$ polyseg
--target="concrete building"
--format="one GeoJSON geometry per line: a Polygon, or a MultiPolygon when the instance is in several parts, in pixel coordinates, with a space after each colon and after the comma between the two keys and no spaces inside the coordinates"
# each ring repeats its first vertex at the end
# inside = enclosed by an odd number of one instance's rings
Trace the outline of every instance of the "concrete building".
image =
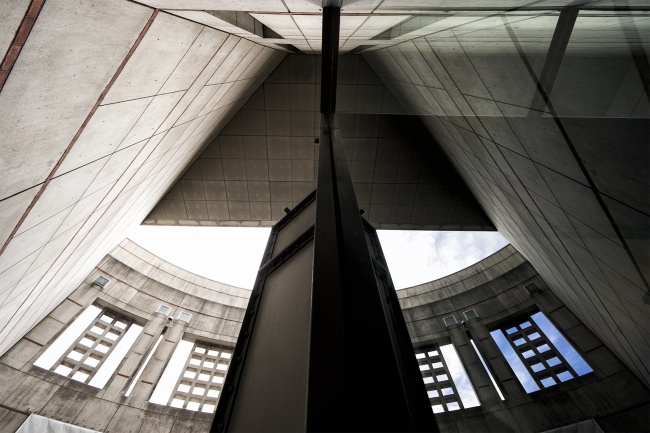
{"type": "MultiPolygon", "coordinates": [[[[172,392],[165,400],[154,403],[157,386],[167,380],[167,368],[181,340],[199,341],[232,353],[251,291],[221,284],[187,272],[153,255],[127,239],[109,253],[71,294],[0,359],[2,406],[2,431],[13,432],[32,414],[90,429],[106,432],[167,432],[178,431],[209,432],[213,411],[188,410],[187,406],[173,407],[172,400],[187,398],[189,393],[172,392]],[[143,326],[141,335],[102,389],[56,374],[54,366],[48,371],[34,364],[79,314],[94,304],[135,320],[143,326]],[[97,283],[101,276],[109,280],[102,286],[97,283]],[[188,320],[180,320],[180,313],[190,314],[188,320]],[[169,307],[169,311],[160,311],[161,306],[169,307]]],[[[556,428],[585,428],[589,431],[612,431],[639,432],[647,430],[649,401],[647,388],[554,294],[533,267],[510,245],[477,264],[447,277],[397,292],[416,353],[421,354],[453,344],[480,404],[458,410],[445,410],[435,415],[441,432],[498,432],[551,431],[556,428]],[[542,391],[527,393],[516,379],[516,370],[511,368],[489,332],[509,319],[526,317],[536,311],[545,313],[588,362],[594,371],[542,391]],[[484,367],[472,345],[476,345],[489,368],[484,367]],[[531,295],[525,288],[533,283],[539,289],[531,295]],[[450,316],[457,319],[455,325],[445,323],[450,316]],[[471,309],[477,316],[466,318],[471,309]]],[[[181,389],[187,378],[178,371],[170,384],[181,389]]],[[[427,385],[427,389],[435,390],[455,382],[443,380],[427,385]]],[[[444,401],[460,400],[458,388],[444,401]]],[[[423,357],[418,359],[419,365],[435,365],[423,357]]],[[[449,367],[438,367],[437,375],[444,370],[450,376],[449,367]]],[[[442,399],[432,396],[430,404],[435,405],[442,399]]],[[[222,390],[222,383],[213,383],[213,389],[222,390]]],[[[422,371],[424,378],[432,376],[428,369],[422,371]]],[[[225,364],[230,360],[218,357],[225,364]]]]}
{"type": "MultiPolygon", "coordinates": [[[[596,374],[584,384],[612,393],[624,384],[638,391],[607,400],[603,393],[589,401],[563,387],[555,397],[572,401],[583,410],[582,415],[550,416],[534,426],[516,426],[541,431],[592,418],[608,431],[633,429],[646,406],[650,374],[649,239],[648,8],[645,2],[488,0],[475,2],[364,0],[343,3],[337,110],[342,138],[358,203],[366,211],[365,218],[377,228],[499,230],[525,258],[543,290],[533,303],[559,325],[582,351],[596,374]]],[[[0,279],[0,349],[5,367],[26,373],[39,350],[77,313],[73,310],[55,317],[71,295],[92,280],[93,270],[135,224],[270,226],[315,188],[319,123],[321,4],[307,1],[151,0],[134,1],[6,0],[0,2],[0,279]],[[26,349],[31,339],[39,348],[26,349]]],[[[28,410],[45,410],[47,392],[77,387],[33,372],[28,379],[50,389],[29,406],[32,395],[18,386],[25,376],[6,382],[15,389],[2,401],[3,425],[12,425],[28,410]]],[[[232,344],[237,329],[209,323],[236,319],[244,295],[237,288],[220,288],[197,297],[226,305],[229,316],[207,317],[195,333],[216,332],[210,339],[232,344]]],[[[118,374],[108,385],[112,391],[100,403],[142,416],[145,389],[134,388],[133,407],[119,399],[119,388],[127,385],[118,374]]],[[[418,297],[402,294],[415,343],[423,335],[436,340],[444,335],[419,323],[418,297]]],[[[137,317],[145,330],[164,319],[150,310],[129,311],[126,289],[106,303],[137,317]]],[[[518,422],[528,414],[522,406],[536,399],[522,395],[520,402],[481,406],[480,413],[500,411],[518,422]]],[[[175,305],[207,284],[178,286],[162,281],[179,292],[161,298],[175,305]]],[[[522,312],[502,297],[503,309],[478,314],[486,330],[498,321],[482,317],[522,312]]],[[[454,292],[413,288],[429,302],[454,292]]],[[[147,345],[142,338],[134,345],[132,362],[138,365],[147,345]]],[[[485,295],[477,290],[460,308],[476,306],[485,295]]],[[[199,426],[203,419],[179,412],[173,416],[199,426]]],[[[440,303],[428,317],[433,324],[444,313],[440,303]]],[[[473,423],[471,412],[469,408],[455,421],[473,423]]],[[[94,295],[81,295],[79,303],[86,307],[94,295]]],[[[453,425],[441,414],[441,429],[453,425]]]]}

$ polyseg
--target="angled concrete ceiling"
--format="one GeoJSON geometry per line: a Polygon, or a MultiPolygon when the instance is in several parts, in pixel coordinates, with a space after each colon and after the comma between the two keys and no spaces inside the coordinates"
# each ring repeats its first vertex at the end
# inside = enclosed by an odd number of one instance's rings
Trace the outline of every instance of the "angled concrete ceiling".
{"type": "MultiPolygon", "coordinates": [[[[286,57],[274,72],[206,149],[145,220],[144,224],[177,225],[272,225],[284,215],[283,209],[293,207],[316,187],[318,151],[320,92],[320,56],[291,55],[286,57]]],[[[465,230],[493,230],[494,226],[416,117],[407,115],[359,54],[340,57],[337,113],[349,167],[360,207],[367,212],[363,215],[377,228],[465,230]]]]}
{"type": "Polygon", "coordinates": [[[650,205],[649,108],[647,55],[650,15],[642,10],[611,13],[604,9],[600,11],[571,9],[507,14],[468,22],[459,21],[453,28],[442,28],[444,21],[437,22],[438,32],[363,55],[408,113],[418,115],[455,165],[497,228],[530,260],[560,298],[647,383],[650,379],[647,361],[650,357],[650,298],[647,285],[650,278],[649,229],[650,205]]]}
{"type": "MultiPolygon", "coordinates": [[[[390,95],[407,115],[417,116],[430,132],[426,142],[441,146],[496,227],[531,261],[559,297],[644,381],[649,384],[650,334],[648,227],[648,8],[644,1],[481,0],[462,2],[446,0],[362,0],[343,4],[341,50],[361,53],[390,95]]],[[[224,128],[289,52],[315,53],[320,47],[320,5],[306,0],[151,0],[136,2],[124,0],[15,0],[0,6],[0,165],[0,350],[1,354],[67,296],[132,225],[140,223],[224,128]]],[[[351,165],[355,173],[355,132],[351,133],[351,165]]],[[[368,218],[374,217],[371,192],[368,218]]],[[[246,110],[259,103],[259,93],[246,110]]]]}
{"type": "Polygon", "coordinates": [[[34,13],[36,2],[3,2],[0,46],[4,57],[2,69],[10,72],[2,75],[0,130],[0,178],[0,353],[4,352],[51,309],[61,302],[107,251],[123,239],[129,226],[140,223],[188,165],[224,126],[281,61],[285,53],[152,8],[127,1],[110,2],[94,1],[50,0],[34,13]]]}

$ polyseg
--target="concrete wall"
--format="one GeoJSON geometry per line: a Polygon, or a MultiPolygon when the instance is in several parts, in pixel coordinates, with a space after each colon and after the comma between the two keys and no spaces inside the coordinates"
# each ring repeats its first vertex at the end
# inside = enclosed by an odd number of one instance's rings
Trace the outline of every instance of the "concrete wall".
{"type": "Polygon", "coordinates": [[[14,432],[31,412],[73,424],[110,433],[181,432],[208,432],[213,414],[200,413],[153,404],[147,402],[176,345],[185,334],[225,346],[234,347],[239,331],[250,291],[206,279],[178,268],[154,256],[127,239],[107,255],[72,293],[0,359],[0,432],[14,432]],[[76,315],[89,305],[96,302],[127,315],[144,325],[144,330],[105,388],[100,390],[31,365],[76,315]],[[164,326],[168,324],[167,316],[155,311],[161,303],[173,308],[170,314],[176,317],[181,310],[193,314],[188,324],[174,320],[141,376],[131,395],[127,398],[123,395],[144,356],[164,326]],[[110,280],[103,289],[92,283],[100,274],[110,280]]]}
{"type": "MultiPolygon", "coordinates": [[[[0,92],[0,138],[0,303],[0,354],[6,351],[77,287],[99,260],[122,239],[129,226],[139,224],[170,187],[272,71],[285,54],[231,34],[130,1],[47,0],[0,92]]],[[[7,49],[24,16],[29,1],[4,1],[0,7],[0,49],[7,49]]]]}
{"type": "MultiPolygon", "coordinates": [[[[186,334],[234,348],[250,292],[197,276],[159,259],[127,239],[105,257],[78,288],[0,359],[0,431],[14,432],[31,412],[66,422],[108,432],[135,432],[208,431],[211,415],[147,403],[176,344],[186,334]],[[99,390],[33,366],[37,358],[76,315],[95,301],[132,317],[145,326],[143,332],[104,390],[99,390]],[[167,322],[166,316],[155,312],[161,303],[171,306],[174,317],[182,310],[193,314],[189,323],[174,321],[129,398],[122,395],[155,337],[167,322]],[[102,289],[92,283],[101,274],[111,281],[102,289]]],[[[534,269],[511,245],[477,264],[450,276],[397,292],[414,346],[453,342],[478,394],[482,406],[435,415],[443,432],[540,432],[594,418],[604,431],[648,431],[648,390],[612,352],[557,299],[534,269]],[[492,326],[507,318],[529,312],[535,307],[546,314],[584,357],[595,372],[532,394],[526,394],[488,333],[492,326]],[[506,398],[501,401],[468,341],[465,330],[469,330],[491,368],[506,398]],[[460,326],[445,327],[441,318],[454,314],[460,323],[463,311],[474,308],[480,317],[460,326]],[[531,297],[522,286],[534,281],[543,291],[531,297]]]]}
{"type": "Polygon", "coordinates": [[[650,324],[649,285],[649,147],[647,76],[637,59],[643,58],[644,41],[632,35],[647,34],[647,26],[635,16],[601,15],[580,11],[572,33],[565,31],[566,52],[550,47],[559,13],[546,11],[538,13],[462,18],[451,28],[444,19],[427,28],[430,35],[363,55],[408,112],[418,115],[461,174],[498,230],[531,262],[559,298],[646,383],[650,383],[650,324]],[[552,89],[544,82],[543,70],[557,66],[552,89]],[[548,103],[537,104],[539,86],[546,87],[548,103]]]}
{"type": "Polygon", "coordinates": [[[444,278],[397,292],[412,340],[416,347],[432,342],[453,343],[472,382],[481,403],[480,407],[436,414],[436,418],[442,432],[512,432],[531,431],[538,432],[569,425],[593,418],[605,432],[636,432],[647,431],[650,425],[649,390],[553,293],[531,265],[510,245],[473,266],[444,278]],[[531,309],[542,311],[579,352],[594,371],[560,384],[530,394],[526,393],[489,334],[501,321],[532,313],[531,309]],[[465,331],[469,331],[491,370],[506,399],[501,401],[473,348],[465,331]],[[479,316],[462,326],[463,312],[473,308],[479,316]],[[535,282],[542,292],[530,296],[523,286],[535,282]],[[446,328],[442,318],[453,315],[459,323],[446,328]]]}
{"type": "MultiPolygon", "coordinates": [[[[314,189],[317,172],[318,147],[313,140],[319,136],[320,102],[320,56],[288,55],[278,67],[146,218],[144,224],[177,225],[272,225],[283,216],[285,207],[292,208],[314,189]]],[[[421,153],[418,142],[431,138],[412,116],[404,116],[402,109],[360,55],[346,55],[339,58],[337,109],[345,152],[360,207],[367,211],[365,217],[377,228],[469,230],[492,230],[493,226],[469,191],[442,155],[421,153]]]]}

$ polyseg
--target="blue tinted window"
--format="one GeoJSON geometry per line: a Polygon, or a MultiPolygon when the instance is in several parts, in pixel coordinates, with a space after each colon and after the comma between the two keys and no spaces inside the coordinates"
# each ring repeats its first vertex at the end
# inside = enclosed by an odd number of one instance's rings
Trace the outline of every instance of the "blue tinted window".
{"type": "Polygon", "coordinates": [[[544,387],[548,387],[552,386],[556,384],[556,382],[552,377],[548,377],[540,380],[544,387]]]}
{"type": "Polygon", "coordinates": [[[522,354],[526,359],[531,357],[535,355],[534,351],[530,350],[526,350],[528,351],[522,353],[522,354]]]}
{"type": "Polygon", "coordinates": [[[558,357],[554,357],[552,358],[551,358],[546,361],[549,366],[552,367],[557,365],[561,363],[561,362],[558,357]]]}
{"type": "Polygon", "coordinates": [[[546,368],[542,363],[538,363],[531,366],[531,367],[534,372],[538,372],[545,369],[546,368]]]}
{"type": "Polygon", "coordinates": [[[551,342],[557,349],[579,376],[592,372],[593,370],[577,352],[560,332],[554,326],[543,313],[539,312],[531,316],[534,321],[551,342]]]}
{"type": "Polygon", "coordinates": [[[506,358],[510,366],[526,391],[529,393],[544,389],[593,371],[578,353],[543,313],[539,312],[530,316],[531,320],[525,320],[515,327],[508,328],[504,331],[498,329],[491,332],[492,337],[506,358]],[[531,348],[528,341],[534,341],[535,346],[531,348]]]}

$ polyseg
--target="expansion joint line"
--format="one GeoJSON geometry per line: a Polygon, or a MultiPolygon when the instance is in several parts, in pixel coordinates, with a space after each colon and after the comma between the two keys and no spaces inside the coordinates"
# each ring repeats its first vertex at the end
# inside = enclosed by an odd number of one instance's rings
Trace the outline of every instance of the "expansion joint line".
{"type": "MultiPolygon", "coordinates": [[[[67,156],[99,107],[124,68],[136,50],[161,9],[155,9],[134,43],[109,82],[100,95],[97,101],[71,141],[45,180],[9,236],[5,241],[0,251],[0,256],[4,253],[9,244],[18,231],[29,214],[40,198],[67,156]]],[[[28,18],[32,21],[28,24],[30,32],[33,26],[35,18],[29,17],[30,13],[33,15],[32,8],[39,5],[36,17],[40,11],[45,0],[33,0],[26,16],[19,30],[19,35],[24,24],[28,18]]],[[[0,74],[0,90],[4,83],[0,74]]],[[[2,65],[4,71],[4,65],[7,60],[7,55],[2,65]]],[[[26,39],[27,35],[25,35],[23,41],[26,39]]],[[[14,42],[17,42],[15,37],[14,42]]]]}
{"type": "Polygon", "coordinates": [[[32,0],[9,47],[0,65],[0,90],[1,92],[9,75],[12,70],[21,51],[27,39],[30,34],[35,22],[39,15],[46,0],[32,0]]]}

